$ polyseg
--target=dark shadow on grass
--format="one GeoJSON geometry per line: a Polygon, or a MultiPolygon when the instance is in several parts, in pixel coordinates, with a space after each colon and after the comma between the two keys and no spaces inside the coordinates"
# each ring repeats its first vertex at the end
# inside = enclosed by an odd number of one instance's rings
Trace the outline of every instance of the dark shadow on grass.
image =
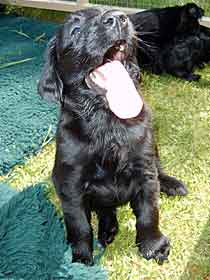
{"type": "Polygon", "coordinates": [[[209,215],[209,219],[203,230],[198,242],[194,249],[192,256],[190,258],[184,273],[183,274],[180,278],[180,280],[210,280],[210,217],[209,215]]]}

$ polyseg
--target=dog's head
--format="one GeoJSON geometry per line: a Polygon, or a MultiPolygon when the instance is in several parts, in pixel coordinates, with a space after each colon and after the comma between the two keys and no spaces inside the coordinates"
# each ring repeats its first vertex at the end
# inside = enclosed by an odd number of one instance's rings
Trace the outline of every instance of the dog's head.
{"type": "Polygon", "coordinates": [[[85,86],[85,81],[87,76],[92,71],[109,60],[119,60],[125,65],[133,55],[134,49],[133,47],[134,33],[133,27],[127,16],[122,11],[97,8],[92,8],[76,12],[71,14],[49,43],[46,60],[41,79],[38,86],[38,91],[40,95],[50,100],[58,100],[62,101],[63,97],[63,91],[71,90],[80,86],[85,86]]]}
{"type": "Polygon", "coordinates": [[[184,6],[184,11],[183,15],[190,20],[199,20],[204,14],[204,10],[200,7],[194,3],[189,3],[184,6]]]}

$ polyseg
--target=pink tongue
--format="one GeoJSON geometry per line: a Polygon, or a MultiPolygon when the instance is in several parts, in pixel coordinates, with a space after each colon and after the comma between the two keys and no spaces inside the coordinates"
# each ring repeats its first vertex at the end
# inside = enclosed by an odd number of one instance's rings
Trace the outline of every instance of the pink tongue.
{"type": "Polygon", "coordinates": [[[91,88],[97,91],[101,90],[101,92],[105,90],[107,101],[108,101],[110,110],[118,117],[122,119],[134,118],[134,117],[138,116],[141,111],[143,104],[143,102],[135,87],[133,82],[128,73],[120,61],[114,60],[114,61],[106,63],[90,73],[89,77],[86,80],[87,85],[91,88]]]}

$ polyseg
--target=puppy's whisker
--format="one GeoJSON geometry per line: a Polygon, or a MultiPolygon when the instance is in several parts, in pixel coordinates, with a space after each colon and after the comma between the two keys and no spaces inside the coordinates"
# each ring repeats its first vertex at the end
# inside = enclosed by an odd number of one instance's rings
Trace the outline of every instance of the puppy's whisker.
{"type": "Polygon", "coordinates": [[[158,36],[158,33],[160,32],[156,31],[152,32],[153,31],[144,32],[146,31],[135,31],[136,34],[142,36],[147,35],[151,35],[158,36]]]}
{"type": "Polygon", "coordinates": [[[146,43],[150,46],[154,45],[155,47],[155,43],[151,41],[148,41],[140,37],[139,38],[136,34],[133,36],[134,40],[138,41],[136,42],[141,42],[146,43]]]}
{"type": "Polygon", "coordinates": [[[140,48],[144,49],[144,47],[150,48],[152,50],[158,50],[158,47],[152,44],[150,44],[140,39],[139,42],[141,43],[137,46],[140,48]]]}
{"type": "Polygon", "coordinates": [[[93,119],[93,117],[96,112],[96,111],[100,109],[102,105],[99,101],[97,97],[94,98],[90,100],[86,99],[88,100],[81,100],[77,102],[77,103],[72,106],[74,109],[77,115],[77,119],[82,118],[82,119],[86,119],[90,117],[90,115],[93,119]]]}
{"type": "Polygon", "coordinates": [[[154,46],[155,48],[155,43],[154,43],[150,41],[145,40],[141,38],[135,37],[135,39],[139,42],[146,44],[149,46],[154,46]]]}

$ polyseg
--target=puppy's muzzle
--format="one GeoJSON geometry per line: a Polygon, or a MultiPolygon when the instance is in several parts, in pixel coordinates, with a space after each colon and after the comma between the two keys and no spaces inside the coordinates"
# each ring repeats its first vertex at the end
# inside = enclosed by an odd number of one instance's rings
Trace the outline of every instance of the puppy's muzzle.
{"type": "Polygon", "coordinates": [[[102,19],[101,17],[102,24],[108,28],[112,28],[117,26],[117,25],[122,27],[120,28],[124,28],[128,26],[128,17],[123,13],[119,11],[107,11],[107,12],[103,14],[102,19]]]}

